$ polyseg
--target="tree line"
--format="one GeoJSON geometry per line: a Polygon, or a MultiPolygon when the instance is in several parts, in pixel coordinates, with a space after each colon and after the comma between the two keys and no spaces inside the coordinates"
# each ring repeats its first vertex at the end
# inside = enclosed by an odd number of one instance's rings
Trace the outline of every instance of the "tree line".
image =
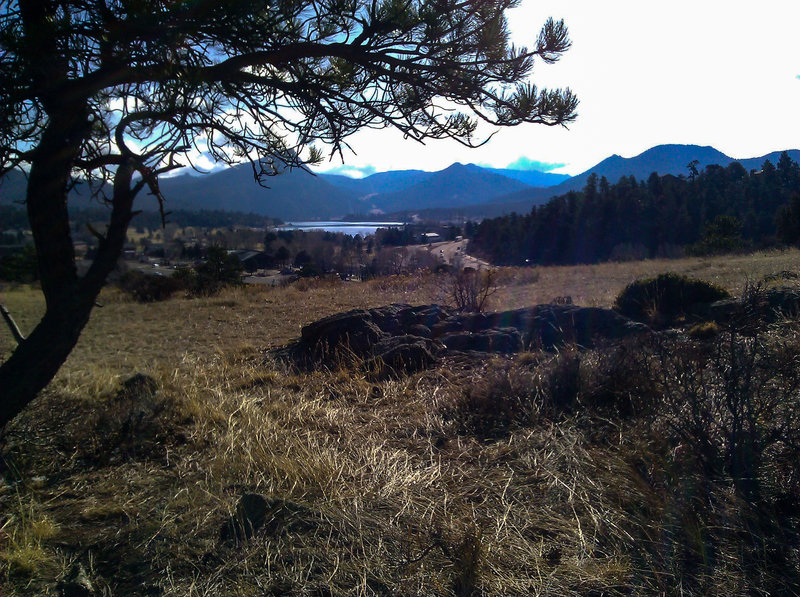
{"type": "MultiPolygon", "coordinates": [[[[165,222],[158,211],[141,211],[133,216],[130,227],[137,230],[148,229],[152,230],[161,228],[165,223],[181,227],[190,227],[217,228],[233,226],[266,227],[281,225],[283,220],[259,214],[218,210],[174,210],[165,213],[165,222]]],[[[71,207],[69,211],[73,230],[85,229],[86,225],[107,221],[109,213],[108,208],[98,206],[94,208],[81,208],[71,207]]],[[[26,229],[30,228],[27,212],[23,206],[9,205],[0,205],[0,220],[3,229],[26,229]]]]}
{"type": "Polygon", "coordinates": [[[784,152],[775,166],[768,159],[759,171],[748,171],[736,161],[727,166],[709,165],[699,172],[696,161],[689,164],[687,176],[651,174],[647,181],[637,181],[633,176],[623,177],[615,184],[594,174],[590,175],[582,191],[572,191],[533,208],[528,215],[513,214],[485,220],[478,225],[471,243],[471,251],[501,265],[592,263],[602,261],[678,256],[684,254],[708,254],[800,243],[800,166],[784,152]]]}

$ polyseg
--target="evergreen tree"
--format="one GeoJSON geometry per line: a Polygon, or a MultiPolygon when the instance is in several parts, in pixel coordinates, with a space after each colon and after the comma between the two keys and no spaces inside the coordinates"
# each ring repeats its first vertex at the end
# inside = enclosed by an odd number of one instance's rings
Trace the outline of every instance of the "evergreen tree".
{"type": "Polygon", "coordinates": [[[781,206],[776,216],[776,236],[780,242],[789,245],[797,245],[800,241],[800,192],[794,192],[790,201],[781,206]]]}
{"type": "Polygon", "coordinates": [[[285,2],[199,0],[183,2],[156,0],[0,0],[0,176],[15,168],[27,174],[26,204],[38,258],[46,311],[40,323],[0,367],[0,427],[13,418],[52,379],[76,343],[106,279],[120,256],[138,193],[146,187],[164,207],[157,177],[202,155],[223,163],[249,162],[258,181],[289,167],[317,162],[324,156],[316,143],[324,142],[332,154],[342,154],[348,136],[363,128],[392,127],[411,139],[450,138],[469,146],[478,145],[477,120],[504,126],[531,122],[557,126],[574,120],[577,100],[569,90],[539,88],[527,81],[536,60],[554,63],[571,44],[564,23],[548,19],[531,49],[511,46],[504,13],[516,0],[461,2],[457,0],[304,0],[285,2]],[[108,222],[87,275],[78,275],[67,204],[67,189],[83,180],[111,206],[108,222]],[[438,109],[440,98],[447,98],[448,110],[438,109]]]}

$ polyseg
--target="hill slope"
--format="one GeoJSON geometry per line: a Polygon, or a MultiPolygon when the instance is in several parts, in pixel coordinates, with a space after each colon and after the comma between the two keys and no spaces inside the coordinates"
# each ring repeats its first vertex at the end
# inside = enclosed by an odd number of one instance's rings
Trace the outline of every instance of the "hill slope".
{"type": "Polygon", "coordinates": [[[404,190],[379,195],[371,198],[373,205],[385,212],[423,209],[433,207],[456,207],[484,203],[496,197],[530,188],[524,183],[488,171],[472,164],[465,165],[456,163],[444,170],[435,173],[425,180],[404,190]]]}
{"type": "Polygon", "coordinates": [[[489,172],[517,180],[533,187],[551,187],[559,184],[569,179],[571,176],[564,174],[558,174],[550,172],[543,172],[536,170],[503,169],[487,168],[489,172]]]}
{"type": "Polygon", "coordinates": [[[344,189],[356,195],[359,199],[364,200],[375,195],[403,191],[415,185],[423,183],[431,177],[433,173],[420,170],[402,170],[377,173],[361,179],[356,179],[341,175],[329,174],[319,174],[322,179],[337,187],[344,189]]]}
{"type": "MultiPolygon", "coordinates": [[[[265,181],[269,188],[260,187],[254,181],[249,166],[244,165],[201,176],[184,175],[162,180],[161,186],[168,200],[167,209],[197,210],[202,209],[250,212],[288,220],[327,219],[376,210],[386,213],[429,210],[425,214],[431,217],[445,217],[457,210],[459,215],[472,218],[491,217],[514,211],[527,213],[533,205],[544,203],[552,197],[583,188],[592,172],[614,184],[623,176],[631,176],[644,181],[653,171],[659,174],[688,175],[688,163],[697,160],[698,171],[711,164],[727,165],[737,160],[748,170],[759,170],[767,158],[776,165],[782,152],[775,152],[759,157],[736,160],[713,148],[693,145],[660,145],[631,158],[613,155],[574,177],[564,180],[564,175],[525,170],[492,169],[471,165],[454,164],[441,172],[414,170],[383,172],[359,180],[332,174],[313,175],[301,170],[288,171],[265,181]]],[[[24,199],[25,183],[22,173],[12,172],[5,176],[0,189],[0,203],[20,202],[24,199]]],[[[81,196],[79,187],[71,196],[71,205],[82,207],[92,205],[85,191],[81,196]]],[[[141,196],[137,201],[137,209],[153,210],[158,207],[152,198],[141,196]]],[[[789,150],[788,154],[794,161],[800,161],[800,150],[789,150]]]]}
{"type": "Polygon", "coordinates": [[[261,214],[288,220],[315,218],[326,219],[344,215],[358,209],[358,202],[353,193],[333,185],[321,178],[302,170],[287,171],[266,180],[267,188],[258,185],[253,178],[249,165],[242,165],[202,177],[182,176],[164,180],[161,186],[170,203],[169,208],[194,209],[221,209],[261,214]]]}

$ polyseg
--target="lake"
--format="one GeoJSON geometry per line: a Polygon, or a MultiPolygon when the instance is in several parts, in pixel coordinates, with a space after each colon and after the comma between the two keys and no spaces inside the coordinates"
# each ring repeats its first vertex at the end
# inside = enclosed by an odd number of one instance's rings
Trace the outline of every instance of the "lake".
{"type": "Polygon", "coordinates": [[[302,221],[298,222],[289,222],[282,226],[277,227],[278,230],[299,230],[306,231],[321,230],[334,233],[344,233],[352,236],[359,235],[363,237],[374,234],[377,228],[400,228],[406,225],[402,222],[353,222],[331,221],[302,221]]]}

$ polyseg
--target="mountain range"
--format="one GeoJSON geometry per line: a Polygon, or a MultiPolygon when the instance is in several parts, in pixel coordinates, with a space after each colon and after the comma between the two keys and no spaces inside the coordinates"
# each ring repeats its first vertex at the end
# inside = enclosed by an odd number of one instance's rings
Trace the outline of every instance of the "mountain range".
{"type": "MultiPolygon", "coordinates": [[[[433,218],[459,216],[477,219],[512,212],[523,213],[555,196],[583,188],[592,172],[614,184],[624,175],[643,180],[655,172],[661,175],[687,175],[690,162],[696,161],[699,170],[713,163],[724,167],[737,160],[747,170],[759,170],[766,159],[776,164],[782,152],[775,152],[759,157],[736,160],[711,147],[692,145],[659,145],[631,158],[613,155],[575,177],[531,170],[495,169],[457,163],[439,172],[408,170],[379,173],[360,179],[331,174],[316,175],[297,169],[269,178],[262,187],[255,183],[250,165],[243,165],[200,176],[184,175],[161,179],[160,186],[168,201],[168,209],[208,210],[219,209],[267,215],[289,221],[335,219],[348,215],[401,217],[416,214],[433,218]]],[[[0,188],[0,204],[23,200],[25,186],[22,174],[14,172],[7,174],[0,188]]],[[[71,205],[80,207],[92,205],[85,191],[81,196],[80,184],[70,198],[71,205]]],[[[155,199],[146,197],[137,199],[137,209],[157,209],[155,199]]],[[[800,150],[788,150],[788,155],[800,163],[800,150]]]]}

